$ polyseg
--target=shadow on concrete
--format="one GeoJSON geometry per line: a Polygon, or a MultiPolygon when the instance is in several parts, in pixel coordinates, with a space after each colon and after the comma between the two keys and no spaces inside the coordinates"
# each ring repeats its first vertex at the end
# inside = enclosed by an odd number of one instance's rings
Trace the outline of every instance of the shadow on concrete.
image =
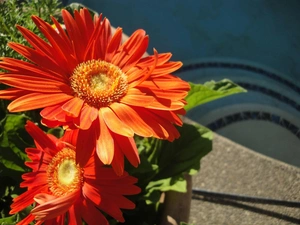
{"type": "Polygon", "coordinates": [[[279,219],[292,223],[296,224],[300,224],[300,219],[289,216],[269,210],[263,209],[256,206],[250,205],[249,205],[235,201],[225,199],[215,198],[206,197],[198,196],[193,196],[193,199],[204,201],[216,204],[225,205],[239,208],[250,211],[252,212],[261,214],[279,219]]]}

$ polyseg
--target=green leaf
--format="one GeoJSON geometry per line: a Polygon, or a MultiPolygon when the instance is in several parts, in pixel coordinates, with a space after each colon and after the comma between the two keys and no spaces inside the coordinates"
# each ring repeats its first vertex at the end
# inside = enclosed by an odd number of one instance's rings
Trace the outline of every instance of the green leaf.
{"type": "Polygon", "coordinates": [[[63,136],[64,132],[63,128],[59,127],[55,127],[57,128],[51,128],[47,130],[47,133],[50,134],[54,135],[55,137],[60,138],[63,136]]]}
{"type": "Polygon", "coordinates": [[[137,136],[136,135],[135,140],[139,152],[140,162],[138,168],[133,167],[126,159],[125,163],[125,170],[132,176],[138,178],[138,186],[143,189],[147,186],[150,180],[156,175],[159,168],[157,167],[159,166],[154,163],[153,163],[149,160],[149,156],[147,153],[151,147],[150,141],[153,139],[143,138],[141,138],[137,136]]]}
{"type": "Polygon", "coordinates": [[[192,224],[184,222],[180,222],[180,225],[195,225],[193,224],[192,224]]]}
{"type": "Polygon", "coordinates": [[[185,192],[186,192],[186,180],[181,177],[182,176],[178,176],[176,177],[171,177],[154,181],[149,182],[148,187],[147,185],[146,190],[152,192],[150,191],[158,190],[162,192],[170,191],[185,192]]]}
{"type": "Polygon", "coordinates": [[[191,89],[186,99],[188,103],[185,107],[186,111],[188,111],[195,107],[208,102],[224,97],[228,96],[233,94],[246,92],[246,90],[231,81],[227,79],[225,79],[218,82],[213,81],[207,82],[203,84],[196,84],[190,83],[191,89]]]}
{"type": "Polygon", "coordinates": [[[10,207],[11,202],[12,204],[12,196],[11,196],[15,188],[18,184],[15,180],[7,176],[1,176],[0,196],[0,212],[1,218],[3,218],[9,215],[10,207]]]}
{"type": "Polygon", "coordinates": [[[170,177],[175,177],[185,173],[195,174],[200,168],[200,159],[212,150],[212,139],[213,133],[208,129],[196,123],[190,124],[185,123],[182,127],[178,128],[180,133],[181,133],[181,137],[173,142],[169,142],[165,141],[160,152],[159,160],[158,165],[160,170],[155,179],[164,179],[170,177]]]}
{"type": "Polygon", "coordinates": [[[138,186],[142,188],[143,191],[140,195],[139,199],[142,201],[146,201],[147,204],[156,204],[159,200],[161,192],[171,191],[184,192],[186,191],[186,181],[184,178],[184,173],[194,174],[198,172],[200,168],[200,159],[212,149],[212,132],[208,129],[196,123],[194,123],[185,118],[183,127],[178,128],[181,135],[181,137],[173,142],[171,142],[154,138],[136,138],[136,141],[140,156],[141,163],[137,169],[127,164],[126,169],[130,174],[138,179],[138,186]]]}
{"type": "Polygon", "coordinates": [[[1,218],[0,221],[0,225],[15,225],[18,218],[18,215],[16,214],[14,215],[9,217],[1,218]]]}
{"type": "Polygon", "coordinates": [[[1,176],[15,176],[17,171],[18,177],[20,173],[26,172],[28,168],[25,166],[24,162],[28,159],[26,153],[24,152],[25,148],[29,146],[32,141],[29,135],[26,131],[24,127],[25,123],[29,118],[23,114],[17,115],[8,114],[0,123],[1,132],[0,137],[0,166],[1,176]]]}
{"type": "MultiPolygon", "coordinates": [[[[14,225],[18,222],[22,220],[27,216],[28,216],[28,215],[33,208],[32,206],[28,206],[28,207],[18,213],[17,213],[12,216],[4,217],[0,219],[0,225],[14,225]]],[[[30,224],[32,224],[31,222],[30,224]]]]}
{"type": "Polygon", "coordinates": [[[154,181],[149,182],[145,190],[147,194],[144,196],[144,200],[145,198],[147,204],[156,204],[159,200],[162,192],[172,191],[181,192],[183,193],[186,192],[186,181],[183,177],[179,176],[175,177],[171,177],[154,181]]]}
{"type": "MultiPolygon", "coordinates": [[[[0,194],[1,213],[1,217],[7,217],[10,210],[10,205],[12,202],[12,194],[19,194],[23,192],[19,187],[19,183],[22,181],[21,176],[23,173],[29,170],[24,163],[28,158],[25,152],[24,149],[32,144],[32,139],[25,129],[24,126],[26,122],[29,118],[23,114],[16,115],[8,114],[0,123],[0,177],[1,183],[0,194]]],[[[3,224],[9,224],[11,220],[16,217],[8,217],[8,219],[3,219],[3,224]]]]}

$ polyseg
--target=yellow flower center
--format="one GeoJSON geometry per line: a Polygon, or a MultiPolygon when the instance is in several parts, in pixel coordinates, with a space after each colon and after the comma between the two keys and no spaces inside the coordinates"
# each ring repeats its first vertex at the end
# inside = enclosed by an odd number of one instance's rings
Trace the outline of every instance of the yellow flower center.
{"type": "Polygon", "coordinates": [[[72,88],[76,97],[78,97],[86,102],[91,106],[98,108],[108,106],[112,103],[117,101],[127,93],[128,88],[127,75],[118,67],[110,63],[104,61],[98,60],[92,60],[81,63],[77,66],[74,71],[70,79],[72,88]]]}
{"type": "Polygon", "coordinates": [[[81,188],[83,181],[83,171],[77,163],[76,165],[75,156],[75,151],[69,148],[64,148],[55,155],[52,159],[48,166],[47,171],[48,183],[50,191],[56,196],[62,196],[72,192],[81,188]]]}

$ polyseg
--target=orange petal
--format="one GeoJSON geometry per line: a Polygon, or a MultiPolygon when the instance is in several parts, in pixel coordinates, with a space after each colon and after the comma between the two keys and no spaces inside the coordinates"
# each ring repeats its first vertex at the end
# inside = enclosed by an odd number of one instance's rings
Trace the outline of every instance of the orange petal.
{"type": "Polygon", "coordinates": [[[141,93],[147,93],[148,95],[152,95],[155,97],[160,98],[169,99],[173,101],[180,100],[184,99],[187,95],[188,93],[187,91],[177,90],[159,89],[158,88],[154,86],[155,84],[153,81],[153,86],[151,87],[146,88],[138,86],[141,93]]]}
{"type": "Polygon", "coordinates": [[[68,35],[74,46],[74,50],[76,55],[76,57],[78,60],[78,62],[82,62],[84,59],[84,51],[87,45],[87,43],[75,20],[67,10],[63,9],[62,11],[62,15],[64,22],[68,35]]]}
{"type": "Polygon", "coordinates": [[[76,191],[67,195],[59,197],[49,195],[44,193],[38,194],[33,199],[37,202],[41,202],[42,204],[34,208],[31,212],[35,217],[36,220],[46,220],[54,218],[68,211],[68,210],[75,202],[80,196],[80,191],[76,191]]]}
{"type": "Polygon", "coordinates": [[[40,149],[34,148],[26,148],[25,151],[28,157],[33,161],[40,161],[41,156],[42,154],[40,153],[42,153],[40,149]]]}
{"type": "Polygon", "coordinates": [[[163,110],[177,110],[181,109],[186,105],[181,101],[172,101],[169,99],[157,99],[157,100],[150,103],[146,108],[156,109],[163,110]]]}
{"type": "Polygon", "coordinates": [[[101,161],[102,162],[106,165],[110,165],[113,159],[114,155],[114,141],[111,135],[110,131],[107,126],[103,118],[102,119],[102,115],[99,115],[100,130],[100,134],[97,140],[96,141],[96,150],[97,154],[101,161]]]}
{"type": "Polygon", "coordinates": [[[1,75],[0,78],[0,82],[5,84],[11,86],[30,91],[35,91],[45,93],[71,93],[71,90],[69,86],[61,82],[44,78],[30,76],[17,74],[6,73],[5,75],[1,75]]]}
{"type": "Polygon", "coordinates": [[[96,119],[98,115],[98,109],[97,109],[86,104],[85,104],[81,110],[80,116],[78,117],[73,120],[75,125],[79,128],[84,130],[89,129],[91,125],[96,119]]]}
{"type": "MultiPolygon", "coordinates": [[[[170,121],[170,122],[175,124],[179,126],[182,126],[183,123],[181,119],[178,115],[182,115],[183,112],[172,111],[168,111],[156,110],[148,109],[150,113],[151,111],[153,114],[157,114],[161,117],[165,119],[166,121],[170,121]]],[[[184,108],[183,111],[185,112],[184,108]]]]}
{"type": "Polygon", "coordinates": [[[122,37],[122,29],[118,27],[115,32],[115,33],[108,44],[106,49],[105,60],[106,61],[110,63],[114,55],[119,47],[121,43],[122,37]]]}
{"type": "Polygon", "coordinates": [[[154,100],[155,99],[151,96],[141,95],[126,95],[120,100],[120,104],[121,103],[129,105],[144,107],[149,107],[154,100]]]}
{"type": "Polygon", "coordinates": [[[151,129],[154,137],[162,139],[168,139],[169,135],[168,131],[154,118],[153,119],[153,115],[146,109],[139,107],[131,107],[134,112],[141,118],[148,127],[148,129],[151,129]]]}
{"type": "MultiPolygon", "coordinates": [[[[120,175],[120,179],[114,181],[113,183],[111,182],[110,185],[102,185],[101,188],[104,196],[106,193],[110,195],[114,195],[117,197],[116,193],[123,195],[132,195],[140,193],[141,189],[133,184],[137,183],[137,179],[133,177],[129,176],[128,176],[125,171],[124,173],[121,177],[120,175]]],[[[106,183],[111,181],[113,180],[111,178],[109,181],[105,179],[106,183]]]]}
{"type": "Polygon", "coordinates": [[[11,205],[11,211],[8,213],[13,214],[14,214],[24,209],[28,206],[32,204],[34,201],[34,199],[33,199],[35,195],[42,192],[46,192],[48,188],[48,185],[44,185],[46,186],[35,186],[35,187],[31,189],[26,191],[20,195],[13,199],[13,203],[11,205]]]}
{"type": "MultiPolygon", "coordinates": [[[[125,197],[124,196],[108,195],[110,196],[105,197],[107,196],[104,197],[105,201],[107,197],[108,202],[109,201],[112,201],[116,203],[117,204],[119,208],[124,209],[133,209],[135,208],[135,204],[129,200],[125,197]]],[[[130,186],[130,189],[132,189],[132,186],[130,186]]]]}
{"type": "Polygon", "coordinates": [[[83,201],[81,205],[80,212],[84,221],[89,225],[100,225],[98,224],[105,225],[109,225],[108,221],[107,220],[100,211],[95,206],[90,200],[87,199],[83,200],[83,201]]]}
{"type": "Polygon", "coordinates": [[[117,141],[115,144],[114,157],[111,165],[112,165],[114,172],[119,176],[123,175],[124,171],[124,155],[122,151],[119,146],[119,144],[117,141]]]}
{"type": "MultiPolygon", "coordinates": [[[[90,38],[94,30],[94,23],[90,13],[88,9],[86,8],[82,8],[84,9],[80,9],[80,16],[82,17],[85,27],[85,32],[88,38],[90,38]]],[[[102,15],[99,15],[99,17],[102,17],[102,15]]]]}
{"type": "Polygon", "coordinates": [[[82,99],[75,97],[73,98],[64,104],[61,108],[68,113],[68,115],[72,116],[73,117],[78,117],[81,111],[84,101],[82,99]]]}
{"type": "Polygon", "coordinates": [[[93,59],[97,59],[97,58],[96,54],[97,56],[96,40],[98,40],[102,37],[99,36],[100,33],[101,21],[102,16],[100,15],[99,17],[95,17],[96,19],[95,23],[94,24],[94,28],[90,38],[89,37],[89,41],[87,44],[83,58],[84,60],[85,61],[93,59]]]}
{"type": "Polygon", "coordinates": [[[60,103],[59,105],[50,106],[46,107],[45,108],[41,110],[40,115],[44,118],[48,120],[53,120],[51,121],[57,120],[62,122],[66,121],[66,112],[62,110],[60,103]]]}
{"type": "Polygon", "coordinates": [[[33,188],[35,186],[47,185],[48,183],[47,178],[47,174],[44,172],[37,171],[39,172],[34,172],[26,173],[22,175],[22,178],[24,181],[20,183],[20,187],[22,188],[27,187],[29,189],[33,188]]]}
{"type": "Polygon", "coordinates": [[[155,48],[154,50],[153,48],[154,54],[154,60],[155,58],[153,65],[152,65],[149,67],[147,67],[147,71],[143,72],[145,73],[139,73],[140,77],[136,77],[136,79],[135,80],[131,80],[129,83],[129,88],[135,87],[137,86],[149,78],[154,70],[157,64],[158,58],[158,53],[155,48]]]}
{"type": "MultiPolygon", "coordinates": [[[[81,15],[76,9],[74,12],[74,18],[79,30],[81,31],[82,39],[83,43],[87,43],[89,39],[88,33],[87,32],[87,28],[85,24],[84,19],[81,15]]],[[[90,17],[91,19],[91,16],[90,17]]]]}
{"type": "Polygon", "coordinates": [[[122,212],[118,206],[113,200],[112,202],[109,198],[105,201],[101,201],[99,208],[104,211],[111,216],[117,220],[122,223],[125,222],[122,212]]]}
{"type": "Polygon", "coordinates": [[[37,195],[34,197],[35,203],[36,201],[39,205],[47,203],[49,201],[51,201],[58,198],[57,196],[52,195],[44,193],[41,193],[37,195]]]}
{"type": "Polygon", "coordinates": [[[72,205],[69,210],[68,212],[69,214],[69,224],[74,225],[82,225],[81,213],[80,212],[79,207],[75,207],[75,205],[72,205]]]}
{"type": "Polygon", "coordinates": [[[15,88],[7,88],[9,89],[1,90],[0,91],[0,97],[1,99],[5,99],[12,100],[24,95],[29,94],[29,92],[24,90],[22,90],[15,88]]]}
{"type": "Polygon", "coordinates": [[[42,118],[41,120],[41,124],[48,127],[49,128],[54,128],[60,126],[66,126],[66,123],[64,122],[59,121],[55,120],[55,121],[44,119],[46,118],[42,118]]]}
{"type": "Polygon", "coordinates": [[[148,67],[134,67],[127,72],[128,78],[128,83],[130,84],[137,81],[141,79],[147,74],[148,68],[148,67]]]}
{"type": "MultiPolygon", "coordinates": [[[[58,60],[62,63],[61,59],[62,60],[66,62],[66,63],[62,69],[65,69],[70,66],[74,66],[78,63],[74,57],[72,46],[71,42],[65,33],[66,32],[62,29],[60,24],[52,17],[51,18],[55,25],[57,25],[55,30],[49,23],[48,23],[43,20],[37,16],[32,16],[32,19],[34,23],[35,23],[37,27],[49,41],[51,47],[49,50],[51,51],[51,55],[54,60],[58,60]]],[[[66,72],[69,70],[65,70],[66,72]]],[[[58,63],[61,65],[63,64],[58,63]]]]}
{"type": "Polygon", "coordinates": [[[145,36],[140,44],[136,46],[135,52],[133,52],[131,56],[126,60],[128,61],[120,62],[119,66],[125,74],[131,67],[135,66],[138,61],[139,61],[146,51],[148,47],[149,39],[149,37],[147,36],[145,36]]]}
{"type": "MultiPolygon", "coordinates": [[[[155,59],[156,56],[154,55],[150,55],[152,56],[148,56],[141,59],[140,60],[136,66],[139,67],[144,68],[142,67],[147,67],[151,66],[154,63],[155,59]]],[[[171,58],[172,54],[170,53],[161,53],[157,55],[157,66],[162,65],[167,62],[171,58]]]]}
{"type": "Polygon", "coordinates": [[[63,103],[64,102],[73,98],[73,96],[68,95],[60,93],[49,93],[51,94],[43,93],[31,93],[29,94],[28,94],[18,98],[12,102],[8,105],[8,110],[11,112],[17,112],[31,110],[45,107],[63,103]]]}
{"type": "Polygon", "coordinates": [[[144,122],[141,118],[136,111],[134,111],[131,107],[124,104],[118,103],[114,103],[110,105],[110,107],[123,122],[127,125],[137,134],[144,137],[149,137],[153,136],[153,133],[151,128],[149,128],[149,125],[144,122]]]}
{"type": "Polygon", "coordinates": [[[33,48],[40,51],[45,53],[49,55],[53,55],[51,53],[51,46],[41,38],[31,31],[21,26],[17,25],[16,24],[16,28],[21,32],[24,37],[33,48]]]}
{"type": "Polygon", "coordinates": [[[116,134],[113,135],[115,141],[126,157],[133,166],[136,167],[139,165],[140,161],[139,154],[134,140],[135,139],[126,137],[116,134]]]}
{"type": "Polygon", "coordinates": [[[188,82],[186,82],[179,78],[169,74],[166,74],[168,75],[153,78],[153,80],[146,80],[138,86],[140,87],[151,88],[154,84],[156,88],[159,88],[169,90],[177,90],[177,91],[181,90],[188,91],[190,90],[190,86],[188,82]]]}
{"type": "Polygon", "coordinates": [[[16,51],[22,55],[30,61],[33,62],[38,65],[51,71],[55,71],[55,73],[61,74],[65,74],[65,70],[58,65],[56,63],[51,56],[52,55],[46,55],[46,53],[42,52],[36,50],[20,44],[14,43],[8,43],[8,46],[16,51]]]}
{"type": "Polygon", "coordinates": [[[68,49],[68,46],[70,46],[69,42],[67,43],[61,38],[57,31],[55,31],[48,23],[46,28],[40,30],[44,31],[42,30],[46,30],[43,32],[45,36],[48,40],[52,47],[51,49],[52,51],[52,57],[55,61],[57,65],[60,65],[65,72],[66,77],[73,72],[73,70],[76,66],[78,64],[78,60],[74,57],[74,53],[70,47],[68,49]]]}
{"type": "Polygon", "coordinates": [[[27,62],[16,59],[10,58],[3,58],[3,61],[0,61],[0,67],[11,72],[11,73],[15,73],[25,75],[29,75],[33,77],[37,77],[46,78],[50,79],[54,81],[59,81],[63,83],[67,83],[68,82],[68,78],[67,78],[63,75],[50,70],[46,70],[45,68],[38,67],[37,65],[27,62]]]}
{"type": "Polygon", "coordinates": [[[138,89],[134,88],[130,88],[127,93],[123,98],[121,98],[120,102],[125,104],[138,106],[145,107],[149,106],[155,99],[154,97],[145,93],[144,93],[138,89]]]}
{"type": "Polygon", "coordinates": [[[121,222],[123,221],[124,223],[124,217],[123,219],[122,213],[119,207],[117,207],[116,203],[107,199],[105,200],[107,201],[103,201],[102,198],[103,193],[101,193],[101,197],[99,193],[100,190],[86,183],[83,188],[83,192],[87,199],[88,200],[89,200],[95,205],[114,218],[120,221],[121,222]]]}
{"type": "Polygon", "coordinates": [[[156,67],[153,72],[152,75],[153,76],[162,76],[166,74],[169,74],[179,69],[183,65],[182,62],[168,62],[162,65],[156,66],[156,67]]]}
{"type": "Polygon", "coordinates": [[[88,183],[90,182],[86,182],[82,188],[82,192],[84,196],[86,199],[90,199],[94,204],[98,206],[99,205],[101,201],[101,197],[99,193],[102,190],[97,190],[97,188],[94,184],[92,185],[88,183]]]}
{"type": "Polygon", "coordinates": [[[58,32],[56,31],[62,39],[63,40],[64,40],[65,45],[64,47],[69,49],[66,52],[65,50],[65,55],[67,52],[67,54],[69,53],[71,58],[72,56],[75,60],[73,52],[71,43],[68,36],[67,35],[65,31],[57,20],[52,16],[51,15],[51,20],[52,20],[55,26],[58,31],[58,32]]]}
{"type": "Polygon", "coordinates": [[[30,214],[22,220],[15,225],[27,225],[32,223],[35,218],[32,214],[30,214]]]}
{"type": "Polygon", "coordinates": [[[104,121],[110,130],[121,135],[128,137],[133,137],[134,133],[132,129],[121,121],[112,110],[108,107],[102,107],[101,109],[100,107],[100,112],[104,121]]]}
{"type": "Polygon", "coordinates": [[[100,32],[99,36],[101,37],[97,43],[97,58],[102,59],[106,58],[105,57],[106,49],[110,41],[111,37],[111,28],[109,20],[106,18],[105,17],[101,24],[100,31],[100,32]]]}
{"type": "Polygon", "coordinates": [[[143,42],[145,35],[146,34],[144,30],[140,29],[138,30],[136,30],[125,42],[120,48],[120,52],[119,53],[114,55],[111,62],[115,65],[119,66],[121,68],[128,60],[132,55],[138,48],[139,45],[143,42]]]}
{"type": "Polygon", "coordinates": [[[76,65],[73,59],[70,49],[66,43],[61,37],[57,31],[49,24],[44,21],[40,18],[36,16],[32,16],[32,19],[39,29],[43,34],[50,44],[46,43],[40,38],[32,32],[26,29],[19,26],[18,28],[26,38],[33,47],[35,49],[48,55],[55,61],[57,65],[61,65],[61,69],[65,70],[65,75],[71,72],[76,65]]]}
{"type": "Polygon", "coordinates": [[[27,121],[25,128],[26,130],[35,141],[43,150],[45,152],[49,154],[50,155],[54,156],[56,152],[56,145],[41,129],[32,122],[31,121],[27,121]]]}
{"type": "Polygon", "coordinates": [[[66,130],[62,138],[61,137],[61,141],[66,142],[74,146],[76,146],[76,144],[78,136],[79,129],[75,129],[77,130],[66,130]]]}
{"type": "Polygon", "coordinates": [[[157,137],[163,138],[169,140],[169,141],[173,141],[174,139],[179,137],[180,135],[178,131],[172,123],[169,122],[171,121],[166,120],[159,116],[159,112],[156,114],[149,111],[147,109],[139,108],[138,111],[142,118],[149,124],[151,124],[151,126],[156,133],[157,137]]]}
{"type": "Polygon", "coordinates": [[[91,129],[83,130],[79,130],[78,132],[78,136],[76,144],[76,163],[78,163],[82,169],[85,166],[91,157],[92,154],[95,148],[96,143],[96,139],[99,135],[98,132],[99,128],[98,121],[94,121],[94,122],[90,128],[91,129]]]}

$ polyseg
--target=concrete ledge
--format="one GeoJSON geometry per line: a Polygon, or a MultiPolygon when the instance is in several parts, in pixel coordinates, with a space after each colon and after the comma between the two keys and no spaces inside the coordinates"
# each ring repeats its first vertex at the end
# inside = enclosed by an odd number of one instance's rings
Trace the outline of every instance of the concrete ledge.
{"type": "MultiPolygon", "coordinates": [[[[212,191],[246,195],[283,200],[296,201],[300,201],[300,169],[262,155],[235,143],[219,135],[215,134],[213,144],[213,151],[203,158],[199,174],[193,177],[193,187],[212,191]]],[[[196,225],[205,224],[251,225],[300,224],[300,208],[244,202],[239,201],[210,198],[197,195],[197,199],[193,199],[190,216],[190,222],[196,225]]]]}

